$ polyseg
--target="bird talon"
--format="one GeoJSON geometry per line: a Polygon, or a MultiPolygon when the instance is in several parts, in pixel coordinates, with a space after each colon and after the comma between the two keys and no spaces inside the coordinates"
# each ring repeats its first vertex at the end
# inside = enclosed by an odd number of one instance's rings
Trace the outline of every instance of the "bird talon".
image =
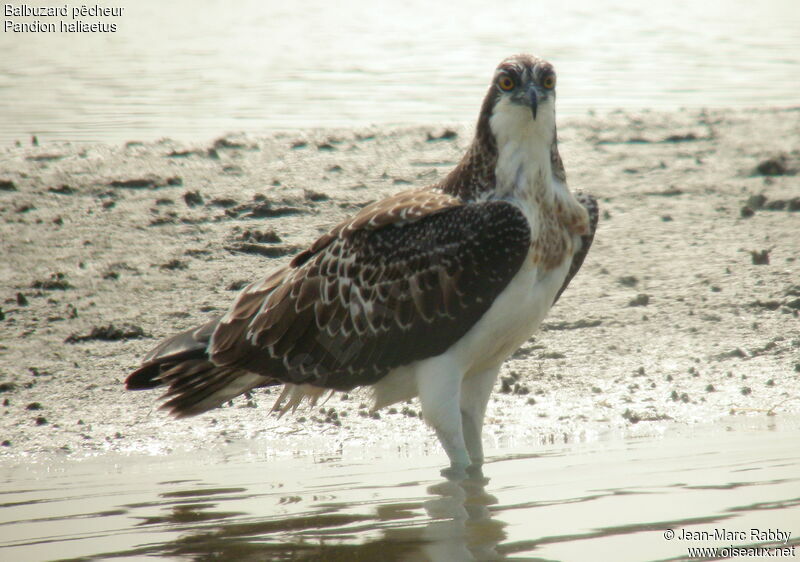
{"type": "Polygon", "coordinates": [[[479,481],[484,480],[484,483],[488,483],[488,479],[484,476],[482,468],[482,463],[478,464],[474,463],[466,468],[466,473],[470,481],[479,481]]]}
{"type": "Polygon", "coordinates": [[[451,481],[460,481],[467,480],[469,475],[466,467],[459,465],[452,465],[449,467],[441,470],[440,472],[442,476],[451,481]]]}

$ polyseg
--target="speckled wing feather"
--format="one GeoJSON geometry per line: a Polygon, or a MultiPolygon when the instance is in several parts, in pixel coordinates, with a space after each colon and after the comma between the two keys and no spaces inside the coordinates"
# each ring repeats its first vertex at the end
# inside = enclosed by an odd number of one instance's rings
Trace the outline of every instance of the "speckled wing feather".
{"type": "Polygon", "coordinates": [[[569,284],[580,268],[592,244],[596,230],[599,218],[599,207],[597,201],[592,195],[581,192],[576,192],[575,196],[579,203],[585,207],[589,215],[589,232],[581,236],[581,247],[575,252],[567,275],[553,302],[555,304],[569,284]]]}
{"type": "Polygon", "coordinates": [[[341,390],[376,382],[393,368],[445,352],[473,326],[512,279],[526,257],[530,243],[530,228],[519,208],[500,200],[465,206],[456,198],[434,191],[410,191],[364,208],[354,219],[338,226],[293,260],[291,265],[246,288],[218,325],[211,340],[210,359],[218,366],[245,369],[283,382],[304,383],[341,390]]]}
{"type": "Polygon", "coordinates": [[[420,189],[403,191],[384,199],[377,201],[366,206],[351,219],[341,223],[315,241],[309,249],[297,255],[290,264],[294,267],[299,266],[339,237],[350,238],[352,234],[360,230],[374,230],[390,224],[398,226],[411,222],[422,217],[431,215],[446,209],[464,204],[461,200],[450,195],[437,191],[424,188],[420,189]]]}

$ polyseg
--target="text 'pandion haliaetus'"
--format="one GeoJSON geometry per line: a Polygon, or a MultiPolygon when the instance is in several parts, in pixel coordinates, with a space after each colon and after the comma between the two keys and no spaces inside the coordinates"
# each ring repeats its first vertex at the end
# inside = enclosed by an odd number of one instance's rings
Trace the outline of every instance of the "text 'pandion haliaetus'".
{"type": "Polygon", "coordinates": [[[488,399],[502,362],[531,336],[579,268],[592,241],[597,223],[597,202],[590,196],[570,193],[557,146],[555,113],[556,77],[552,64],[531,55],[517,55],[500,62],[482,105],[473,142],[458,165],[441,182],[425,188],[402,192],[363,208],[355,217],[336,226],[290,262],[243,289],[225,315],[162,342],[125,381],[129,390],[167,386],[163,408],[180,417],[203,413],[255,387],[285,384],[274,409],[294,408],[304,397],[314,400],[327,389],[346,390],[369,384],[374,391],[374,409],[419,396],[423,417],[435,430],[452,464],[443,474],[456,479],[479,471],[483,461],[481,432],[488,399]]]}

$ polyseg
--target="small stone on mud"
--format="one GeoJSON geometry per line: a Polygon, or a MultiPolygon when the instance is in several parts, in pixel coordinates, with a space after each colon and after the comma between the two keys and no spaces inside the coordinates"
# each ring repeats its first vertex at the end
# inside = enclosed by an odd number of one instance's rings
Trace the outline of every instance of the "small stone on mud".
{"type": "Polygon", "coordinates": [[[737,358],[746,358],[747,354],[739,348],[732,349],[733,350],[719,354],[715,357],[718,359],[737,358]]]}
{"type": "Polygon", "coordinates": [[[192,207],[200,206],[204,204],[204,200],[202,196],[198,190],[193,191],[188,191],[184,193],[183,197],[185,202],[187,206],[192,207]]]}
{"type": "MultiPolygon", "coordinates": [[[[271,202],[267,201],[256,205],[247,205],[242,211],[248,210],[250,211],[246,216],[246,218],[265,218],[278,217],[303,213],[304,209],[297,207],[285,206],[275,207],[271,202]]],[[[234,211],[238,211],[237,207],[234,211]]]]}
{"type": "Polygon", "coordinates": [[[43,408],[40,402],[33,402],[31,403],[30,403],[26,406],[26,410],[33,411],[38,410],[42,410],[43,408]]]}
{"type": "Polygon", "coordinates": [[[329,200],[329,196],[327,194],[307,189],[303,191],[305,199],[314,202],[318,202],[325,201],[329,200]]]}
{"type": "Polygon", "coordinates": [[[645,306],[649,305],[650,298],[649,295],[643,293],[637,295],[637,297],[629,301],[628,306],[630,307],[645,306]]]}
{"type": "Polygon", "coordinates": [[[525,395],[529,394],[530,390],[529,389],[526,385],[522,384],[515,384],[513,390],[513,394],[518,395],[525,395]]]}
{"type": "Polygon", "coordinates": [[[630,409],[626,409],[622,416],[625,420],[629,421],[631,424],[635,424],[641,421],[641,417],[630,409]]]}
{"type": "Polygon", "coordinates": [[[457,132],[450,129],[446,129],[438,135],[434,135],[428,132],[426,136],[426,141],[429,142],[439,141],[446,140],[451,140],[457,138],[457,132]]]}
{"type": "Polygon", "coordinates": [[[769,265],[770,261],[770,254],[771,250],[767,249],[759,251],[750,251],[752,264],[755,265],[769,265]]]}
{"type": "Polygon", "coordinates": [[[687,142],[694,141],[698,140],[698,136],[691,132],[683,134],[676,134],[670,135],[664,138],[662,142],[669,143],[687,142]]]}
{"type": "Polygon", "coordinates": [[[756,167],[755,172],[757,175],[770,176],[775,176],[791,174],[797,172],[788,167],[788,159],[784,154],[761,161],[756,167]]]}
{"type": "Polygon", "coordinates": [[[39,280],[35,281],[31,284],[31,288],[47,290],[65,290],[74,288],[66,279],[66,274],[59,272],[57,272],[50,275],[50,278],[46,280],[39,280]]]}
{"type": "Polygon", "coordinates": [[[119,329],[112,324],[105,326],[93,327],[88,335],[84,335],[72,334],[65,339],[65,343],[75,343],[94,340],[103,341],[116,341],[141,338],[146,337],[144,330],[139,326],[127,324],[123,324],[119,329]]]}
{"type": "Polygon", "coordinates": [[[765,301],[757,300],[748,304],[749,307],[754,308],[761,308],[772,311],[779,309],[781,305],[780,301],[775,300],[765,301]]]}
{"type": "Polygon", "coordinates": [[[270,229],[263,231],[254,229],[254,230],[247,229],[235,238],[236,240],[245,242],[266,243],[278,243],[282,241],[281,237],[277,233],[274,229],[270,229]]]}
{"type": "Polygon", "coordinates": [[[176,259],[174,259],[160,265],[159,268],[163,270],[184,270],[188,268],[188,264],[186,262],[176,259]]]}
{"type": "Polygon", "coordinates": [[[257,146],[249,146],[241,142],[231,140],[227,138],[223,137],[214,141],[213,147],[216,149],[257,149],[257,146]]]}
{"type": "Polygon", "coordinates": [[[179,186],[183,184],[182,178],[178,177],[171,177],[165,178],[154,176],[135,178],[123,180],[112,180],[108,185],[115,188],[138,189],[153,189],[166,186],[179,186]]]}
{"type": "Polygon", "coordinates": [[[69,195],[73,194],[76,190],[65,184],[55,187],[50,187],[48,190],[49,192],[58,194],[69,195]]]}
{"type": "Polygon", "coordinates": [[[239,203],[235,199],[229,198],[214,198],[207,204],[214,206],[224,208],[229,208],[237,205],[239,203]]]}
{"type": "Polygon", "coordinates": [[[767,201],[767,197],[762,194],[756,194],[749,197],[745,205],[753,210],[759,210],[764,206],[767,201]]]}
{"type": "Polygon", "coordinates": [[[767,210],[776,211],[780,211],[785,209],[787,205],[787,201],[780,199],[776,199],[768,202],[764,207],[767,210]]]}
{"type": "Polygon", "coordinates": [[[254,254],[272,258],[280,257],[294,253],[299,249],[295,246],[291,245],[266,245],[250,243],[237,243],[225,247],[226,250],[233,252],[254,254]]]}
{"type": "Polygon", "coordinates": [[[37,425],[39,426],[48,424],[48,422],[46,418],[42,416],[40,416],[35,419],[36,426],[37,425]]]}

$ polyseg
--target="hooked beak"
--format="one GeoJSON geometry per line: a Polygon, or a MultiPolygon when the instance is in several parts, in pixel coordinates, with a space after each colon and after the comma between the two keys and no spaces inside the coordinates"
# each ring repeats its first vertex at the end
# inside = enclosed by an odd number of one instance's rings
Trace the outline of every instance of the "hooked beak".
{"type": "Polygon", "coordinates": [[[534,84],[530,84],[528,87],[526,94],[527,94],[527,100],[531,108],[533,119],[536,120],[538,107],[538,96],[536,88],[534,84]]]}

